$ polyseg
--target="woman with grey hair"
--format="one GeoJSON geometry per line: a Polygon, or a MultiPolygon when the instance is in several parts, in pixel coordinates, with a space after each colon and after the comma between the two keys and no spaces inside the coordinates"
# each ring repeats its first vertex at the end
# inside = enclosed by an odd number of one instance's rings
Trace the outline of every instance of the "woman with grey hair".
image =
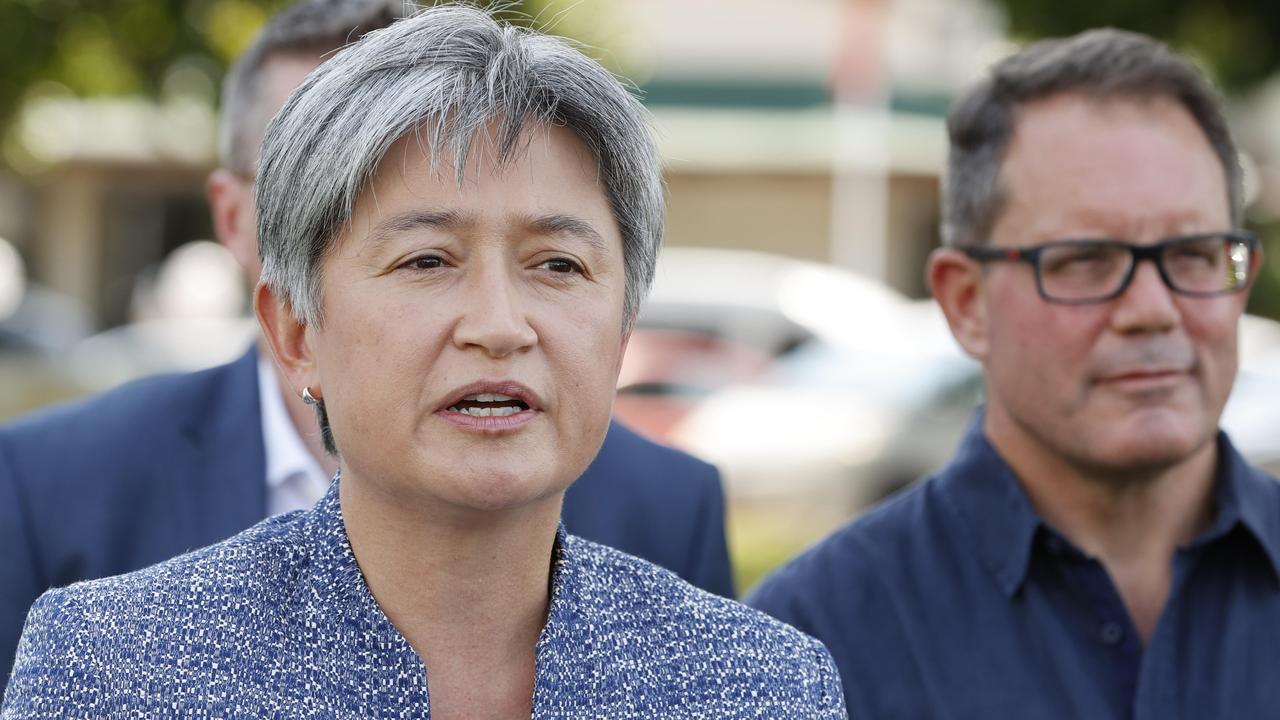
{"type": "Polygon", "coordinates": [[[295,391],[315,405],[325,442],[341,467],[328,495],[309,511],[279,516],[219,544],[131,574],[48,592],[29,615],[2,718],[88,717],[561,718],[843,718],[840,684],[828,652],[814,640],[737,603],[703,593],[656,566],[566,534],[557,522],[564,491],[593,458],[606,432],[619,365],[638,304],[650,283],[661,238],[663,206],[659,166],[643,111],[611,74],[560,40],[498,24],[478,9],[436,8],[367,36],[312,73],[271,124],[262,149],[257,200],[263,274],[254,305],[275,357],[295,391]]]}

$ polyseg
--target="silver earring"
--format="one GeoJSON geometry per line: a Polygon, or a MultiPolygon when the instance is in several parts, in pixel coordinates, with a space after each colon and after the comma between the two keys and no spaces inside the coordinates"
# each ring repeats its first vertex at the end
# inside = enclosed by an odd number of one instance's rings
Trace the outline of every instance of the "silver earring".
{"type": "Polygon", "coordinates": [[[317,398],[312,395],[309,386],[305,386],[302,392],[302,398],[305,404],[310,405],[315,405],[319,402],[317,398]]]}

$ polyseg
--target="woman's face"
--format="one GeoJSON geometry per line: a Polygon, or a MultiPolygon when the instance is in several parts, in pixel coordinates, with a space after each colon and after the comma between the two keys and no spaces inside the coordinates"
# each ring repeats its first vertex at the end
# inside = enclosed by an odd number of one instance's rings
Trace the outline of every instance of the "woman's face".
{"type": "Polygon", "coordinates": [[[499,170],[488,132],[476,136],[461,185],[449,162],[432,166],[413,137],[394,145],[355,206],[351,221],[321,265],[322,323],[304,334],[314,360],[313,383],[323,396],[346,476],[407,502],[425,499],[463,508],[490,510],[520,506],[559,493],[582,473],[601,445],[610,418],[615,385],[626,340],[623,334],[624,267],[621,237],[589,150],[570,130],[539,126],[528,131],[526,152],[499,170]]]}

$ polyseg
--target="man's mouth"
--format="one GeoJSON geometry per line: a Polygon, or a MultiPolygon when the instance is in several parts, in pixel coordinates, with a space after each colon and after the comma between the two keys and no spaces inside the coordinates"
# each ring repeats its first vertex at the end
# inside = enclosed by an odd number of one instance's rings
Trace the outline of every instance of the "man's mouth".
{"type": "Polygon", "coordinates": [[[1120,369],[1101,376],[1099,380],[1104,383],[1113,383],[1155,381],[1178,378],[1189,374],[1190,370],[1184,367],[1161,366],[1157,367],[1143,367],[1120,369]]]}
{"type": "Polygon", "coordinates": [[[494,393],[479,393],[466,396],[459,401],[448,407],[448,411],[475,417],[506,417],[530,409],[529,405],[517,398],[506,395],[494,393]]]}

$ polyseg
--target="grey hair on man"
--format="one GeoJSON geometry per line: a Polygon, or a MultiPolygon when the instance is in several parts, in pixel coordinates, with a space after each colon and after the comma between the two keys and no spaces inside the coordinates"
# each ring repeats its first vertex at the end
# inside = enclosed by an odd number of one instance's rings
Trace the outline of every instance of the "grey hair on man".
{"type": "Polygon", "coordinates": [[[322,56],[357,40],[368,32],[384,27],[416,10],[418,5],[411,0],[302,0],[284,8],[269,20],[248,47],[232,64],[223,81],[219,133],[219,160],[222,167],[242,177],[252,177],[263,131],[270,119],[270,107],[263,101],[262,70],[273,57],[283,54],[322,56]]]}
{"type": "Polygon", "coordinates": [[[322,322],[318,267],[353,210],[355,202],[391,145],[412,132],[434,160],[449,154],[460,177],[473,136],[495,126],[499,163],[506,163],[525,150],[521,139],[530,124],[560,125],[575,133],[594,155],[603,189],[621,233],[625,268],[624,316],[629,324],[650,286],[663,235],[664,201],[661,168],[644,107],[610,72],[562,39],[498,22],[483,10],[468,6],[436,6],[370,34],[340,52],[307,78],[271,123],[263,143],[255,198],[263,281],[288,300],[298,320],[317,326],[322,322]]]}
{"type": "Polygon", "coordinates": [[[1144,35],[1112,29],[1098,29],[1067,38],[1037,42],[995,65],[987,78],[954,104],[947,121],[950,144],[947,177],[944,184],[943,243],[954,246],[986,244],[999,215],[1004,197],[1000,176],[1004,154],[1012,139],[1020,108],[1061,93],[1078,93],[1095,100],[1168,98],[1182,104],[1205,134],[1223,168],[1227,189],[1227,201],[1233,223],[1238,225],[1242,216],[1242,175],[1237,152],[1215,91],[1198,68],[1163,44],[1144,35]]]}

